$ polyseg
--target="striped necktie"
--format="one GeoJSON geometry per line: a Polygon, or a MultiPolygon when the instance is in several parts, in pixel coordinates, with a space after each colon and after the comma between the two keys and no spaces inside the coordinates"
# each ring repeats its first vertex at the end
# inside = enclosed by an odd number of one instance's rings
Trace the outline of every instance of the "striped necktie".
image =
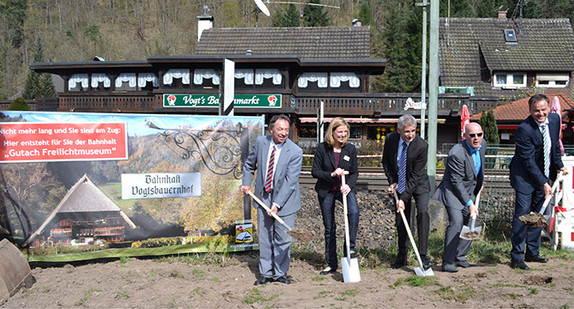
{"type": "Polygon", "coordinates": [[[272,188],[273,177],[274,165],[275,155],[276,149],[275,144],[272,148],[272,151],[269,160],[265,185],[265,191],[267,192],[271,192],[272,188]]]}
{"type": "Polygon", "coordinates": [[[544,173],[546,177],[549,177],[550,165],[550,156],[551,142],[548,130],[548,124],[543,124],[542,127],[542,132],[544,151],[544,173]]]}
{"type": "Polygon", "coordinates": [[[398,193],[401,194],[406,190],[406,167],[407,151],[408,145],[407,143],[403,141],[401,155],[399,159],[398,170],[398,193]]]}

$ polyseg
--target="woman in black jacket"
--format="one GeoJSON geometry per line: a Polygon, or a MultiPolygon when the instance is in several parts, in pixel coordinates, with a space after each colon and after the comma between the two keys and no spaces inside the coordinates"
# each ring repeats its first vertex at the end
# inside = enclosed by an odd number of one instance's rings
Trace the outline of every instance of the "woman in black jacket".
{"type": "Polygon", "coordinates": [[[325,258],[328,266],[319,273],[325,275],[335,272],[338,267],[338,262],[336,250],[336,224],[334,216],[336,199],[342,202],[343,194],[347,194],[347,200],[351,257],[356,257],[355,249],[356,237],[358,228],[359,212],[356,196],[355,186],[358,176],[357,150],[352,144],[348,144],[350,126],[343,118],[337,117],[332,120],[327,130],[325,141],[318,145],[314,158],[312,170],[312,176],[318,179],[315,188],[317,192],[325,229],[325,258]],[[350,173],[345,176],[346,184],[342,185],[341,176],[346,170],[350,173]]]}

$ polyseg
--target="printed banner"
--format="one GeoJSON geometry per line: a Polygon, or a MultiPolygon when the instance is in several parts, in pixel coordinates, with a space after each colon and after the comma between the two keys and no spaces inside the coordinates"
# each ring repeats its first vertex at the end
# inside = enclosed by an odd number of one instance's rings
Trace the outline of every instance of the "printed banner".
{"type": "MultiPolygon", "coordinates": [[[[219,95],[187,94],[163,94],[163,107],[219,107],[219,95]]],[[[248,95],[236,94],[234,97],[234,107],[237,108],[247,107],[252,108],[281,108],[281,95],[277,94],[253,95],[248,95]]]]}
{"type": "Polygon", "coordinates": [[[233,117],[169,115],[27,112],[13,112],[3,111],[0,120],[0,233],[0,239],[6,238],[22,248],[29,261],[58,262],[127,256],[144,256],[213,251],[220,252],[258,249],[256,233],[256,213],[240,192],[242,162],[256,138],[264,133],[264,117],[233,117]]]}

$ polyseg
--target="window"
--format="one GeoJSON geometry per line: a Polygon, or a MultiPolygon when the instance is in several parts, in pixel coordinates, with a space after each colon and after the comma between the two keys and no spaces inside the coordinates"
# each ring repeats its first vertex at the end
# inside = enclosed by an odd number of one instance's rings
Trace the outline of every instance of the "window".
{"type": "Polygon", "coordinates": [[[515,73],[504,72],[495,73],[494,83],[493,87],[499,87],[503,89],[507,89],[526,88],[526,73],[519,72],[515,73]]]}
{"type": "Polygon", "coordinates": [[[516,34],[514,29],[504,29],[505,39],[507,43],[512,42],[517,42],[517,39],[516,34]]]}
{"type": "Polygon", "coordinates": [[[536,87],[561,88],[566,88],[569,83],[569,73],[558,73],[554,74],[536,74],[536,87]]]}

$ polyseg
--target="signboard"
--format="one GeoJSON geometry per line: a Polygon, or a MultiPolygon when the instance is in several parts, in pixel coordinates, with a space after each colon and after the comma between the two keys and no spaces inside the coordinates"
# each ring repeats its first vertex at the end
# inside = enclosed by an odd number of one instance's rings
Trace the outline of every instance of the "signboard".
{"type": "MultiPolygon", "coordinates": [[[[191,94],[163,94],[163,107],[208,107],[215,108],[219,107],[219,95],[191,94]]],[[[255,95],[235,94],[233,103],[235,108],[243,108],[247,107],[252,108],[281,108],[281,95],[277,94],[255,95]]]]}
{"type": "Polygon", "coordinates": [[[144,174],[121,174],[122,194],[122,199],[128,199],[159,198],[197,196],[201,196],[201,173],[146,173],[144,174]]]}
{"type": "Polygon", "coordinates": [[[254,209],[246,203],[240,191],[242,160],[251,149],[251,143],[264,133],[264,117],[133,114],[77,113],[1,111],[0,116],[0,228],[0,240],[6,238],[21,248],[28,261],[47,262],[64,262],[127,256],[147,256],[199,252],[226,252],[258,249],[258,243],[254,240],[252,223],[257,215],[254,209]]]}
{"type": "Polygon", "coordinates": [[[35,123],[23,122],[21,123],[0,123],[0,163],[15,162],[53,161],[94,160],[110,160],[127,159],[127,135],[125,123],[35,123]]]}

